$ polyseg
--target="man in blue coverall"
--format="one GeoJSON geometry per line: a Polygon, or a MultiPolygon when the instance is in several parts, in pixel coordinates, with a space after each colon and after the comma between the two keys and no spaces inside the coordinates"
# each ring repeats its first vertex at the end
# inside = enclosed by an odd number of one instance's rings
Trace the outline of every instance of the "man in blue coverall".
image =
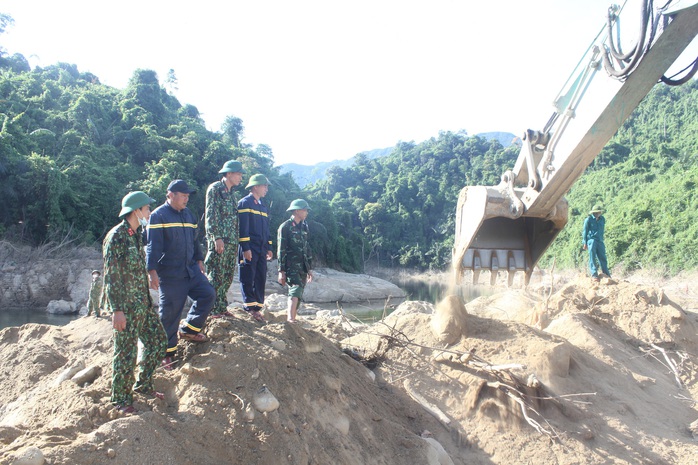
{"type": "Polygon", "coordinates": [[[207,317],[215,302],[216,292],[204,274],[203,252],[196,242],[197,219],[187,207],[189,195],[197,191],[190,189],[185,180],[174,180],[168,185],[166,202],[151,213],[148,229],[148,242],[146,251],[147,267],[151,288],[159,291],[159,307],[160,317],[168,338],[167,353],[163,364],[167,367],[171,367],[177,347],[178,339],[199,343],[208,341],[207,336],[201,332],[207,317]],[[194,303],[189,310],[182,326],[180,328],[180,318],[187,297],[191,297],[194,303]]]}
{"type": "Polygon", "coordinates": [[[272,259],[273,254],[271,247],[268,209],[260,200],[267,194],[269,182],[263,174],[256,174],[250,178],[246,187],[251,193],[238,202],[239,234],[238,259],[239,265],[239,277],[244,305],[244,309],[257,321],[261,322],[265,321],[261,312],[264,306],[267,266],[267,261],[272,259]]]}
{"type": "Polygon", "coordinates": [[[610,273],[608,269],[605,245],[604,243],[605,219],[603,215],[604,211],[600,205],[596,204],[593,207],[588,216],[585,220],[582,235],[583,249],[589,251],[589,267],[593,281],[599,281],[598,269],[596,263],[597,260],[602,271],[606,276],[610,277],[610,273]]]}

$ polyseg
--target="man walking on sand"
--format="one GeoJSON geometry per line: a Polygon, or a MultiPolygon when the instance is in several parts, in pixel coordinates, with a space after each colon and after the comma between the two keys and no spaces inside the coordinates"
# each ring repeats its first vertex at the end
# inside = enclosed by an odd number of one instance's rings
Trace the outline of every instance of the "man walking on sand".
{"type": "Polygon", "coordinates": [[[289,299],[287,313],[287,322],[295,323],[297,314],[306,284],[312,281],[311,264],[312,260],[308,240],[308,226],[305,221],[308,215],[310,208],[307,202],[301,198],[292,201],[287,211],[291,213],[291,217],[279,226],[277,237],[277,252],[279,276],[277,281],[283,286],[288,284],[289,290],[289,299]]]}
{"type": "Polygon", "coordinates": [[[197,191],[190,189],[185,180],[174,180],[167,187],[167,201],[152,212],[148,228],[148,240],[146,256],[150,287],[159,291],[159,306],[160,318],[168,336],[167,353],[163,365],[171,368],[179,339],[197,343],[207,342],[208,338],[202,331],[207,317],[215,301],[216,293],[204,274],[203,254],[196,241],[197,222],[194,215],[187,207],[189,195],[197,191]],[[194,300],[183,323],[180,327],[180,318],[187,296],[194,300]]]}
{"type": "Polygon", "coordinates": [[[104,269],[104,304],[107,311],[112,313],[112,323],[114,330],[114,344],[111,401],[121,412],[129,414],[137,412],[132,404],[134,391],[162,399],[164,395],[154,390],[152,379],[153,372],[165,355],[167,336],[151,301],[143,247],[142,233],[150,214],[150,203],[155,201],[142,191],[128,193],[122,200],[122,208],[118,216],[124,220],[110,230],[104,240],[103,247],[104,269]],[[135,371],[139,339],[143,345],[143,355],[137,383],[135,377],[135,371]]]}
{"type": "Polygon", "coordinates": [[[603,272],[609,278],[611,273],[608,269],[605,245],[604,242],[605,224],[604,211],[600,204],[595,204],[585,220],[582,235],[583,245],[583,249],[589,251],[589,267],[592,279],[597,282],[599,281],[598,269],[596,264],[597,260],[603,272]]]}
{"type": "Polygon", "coordinates": [[[219,172],[223,176],[220,180],[213,183],[208,187],[206,195],[205,224],[208,251],[205,261],[207,276],[216,291],[216,301],[209,317],[214,318],[233,315],[227,309],[227,293],[232,283],[236,267],[236,258],[238,243],[238,213],[237,209],[238,199],[233,188],[239,185],[245,172],[240,161],[231,160],[226,162],[219,172]]]}

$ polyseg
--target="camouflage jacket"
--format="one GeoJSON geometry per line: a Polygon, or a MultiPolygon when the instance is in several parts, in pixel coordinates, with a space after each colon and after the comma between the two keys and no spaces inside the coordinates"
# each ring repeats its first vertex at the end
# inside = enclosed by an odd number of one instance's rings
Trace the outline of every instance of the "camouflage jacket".
{"type": "Polygon", "coordinates": [[[305,221],[299,224],[295,223],[291,217],[278,228],[277,241],[278,247],[277,251],[279,272],[284,272],[288,274],[301,272],[306,273],[312,269],[312,258],[308,241],[308,226],[305,221]]]}
{"type": "Polygon", "coordinates": [[[238,239],[238,212],[237,207],[238,201],[236,193],[232,189],[228,190],[223,182],[217,181],[209,186],[206,193],[205,226],[206,234],[209,250],[215,250],[215,239],[223,239],[226,244],[232,244],[233,247],[237,247],[238,239]]]}
{"type": "Polygon", "coordinates": [[[135,232],[125,220],[109,231],[103,242],[104,272],[103,308],[109,312],[121,311],[127,314],[132,314],[138,311],[143,311],[152,306],[149,290],[149,285],[143,246],[143,237],[140,226],[135,232]]]}
{"type": "Polygon", "coordinates": [[[88,298],[88,308],[93,308],[91,309],[99,308],[100,304],[100,300],[102,295],[103,285],[103,280],[101,276],[97,280],[92,282],[88,298]]]}

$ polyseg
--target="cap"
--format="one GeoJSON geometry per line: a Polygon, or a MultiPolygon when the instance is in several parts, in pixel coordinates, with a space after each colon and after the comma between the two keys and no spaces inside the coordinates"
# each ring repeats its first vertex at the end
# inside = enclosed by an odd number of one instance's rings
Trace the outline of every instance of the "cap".
{"type": "Polygon", "coordinates": [[[168,186],[167,190],[170,192],[176,192],[188,194],[196,193],[196,189],[190,189],[188,185],[184,180],[179,179],[177,180],[173,180],[168,186]]]}
{"type": "Polygon", "coordinates": [[[131,212],[151,203],[156,201],[141,191],[135,191],[129,193],[123,198],[121,203],[122,207],[120,212],[118,216],[121,217],[131,212]]]}
{"type": "Polygon", "coordinates": [[[269,185],[270,183],[268,179],[262,174],[255,174],[250,178],[248,183],[246,187],[244,188],[248,189],[251,187],[258,185],[269,185]]]}
{"type": "Polygon", "coordinates": [[[289,207],[286,211],[291,211],[307,209],[309,212],[311,209],[308,204],[304,199],[296,199],[291,202],[291,203],[289,207]]]}
{"type": "Polygon", "coordinates": [[[221,174],[230,172],[234,172],[245,173],[244,169],[241,162],[234,160],[230,160],[224,163],[222,169],[218,172],[221,174]]]}

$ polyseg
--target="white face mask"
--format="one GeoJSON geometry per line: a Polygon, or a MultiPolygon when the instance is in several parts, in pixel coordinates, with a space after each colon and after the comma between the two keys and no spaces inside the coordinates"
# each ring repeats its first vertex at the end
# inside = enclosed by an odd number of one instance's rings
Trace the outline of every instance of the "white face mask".
{"type": "Polygon", "coordinates": [[[139,217],[137,213],[137,216],[139,223],[141,227],[146,228],[148,224],[148,220],[143,217],[139,217]]]}

